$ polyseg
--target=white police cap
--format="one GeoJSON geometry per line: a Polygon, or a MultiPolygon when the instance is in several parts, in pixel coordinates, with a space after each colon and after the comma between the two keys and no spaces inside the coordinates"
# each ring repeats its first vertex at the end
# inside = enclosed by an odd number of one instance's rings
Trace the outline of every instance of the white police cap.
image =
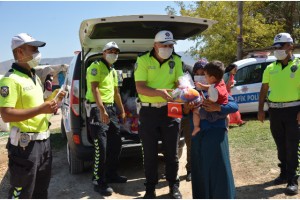
{"type": "Polygon", "coordinates": [[[163,31],[159,31],[155,36],[154,42],[158,42],[162,44],[176,44],[175,39],[174,41],[173,35],[170,31],[164,30],[163,31]]]}
{"type": "Polygon", "coordinates": [[[113,48],[118,50],[120,53],[120,50],[117,44],[113,41],[112,41],[108,43],[104,46],[103,51],[104,53],[104,51],[109,49],[113,49],[113,48]]]}
{"type": "Polygon", "coordinates": [[[293,43],[293,40],[290,34],[288,33],[281,33],[277,34],[274,38],[274,41],[272,46],[279,47],[280,47],[286,43],[293,43]]]}
{"type": "Polygon", "coordinates": [[[33,38],[33,37],[26,33],[21,33],[17,35],[12,38],[11,47],[13,51],[15,48],[19,47],[24,44],[25,44],[32,46],[39,47],[43,47],[47,44],[45,42],[39,41],[33,38]]]}

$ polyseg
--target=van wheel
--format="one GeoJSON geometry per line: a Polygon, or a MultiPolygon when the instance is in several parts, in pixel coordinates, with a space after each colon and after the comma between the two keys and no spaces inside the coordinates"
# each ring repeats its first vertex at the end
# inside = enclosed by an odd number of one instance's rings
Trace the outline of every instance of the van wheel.
{"type": "Polygon", "coordinates": [[[72,174],[77,174],[83,172],[84,166],[84,161],[78,159],[71,150],[68,143],[67,144],[67,155],[69,167],[69,172],[72,174]]]}
{"type": "Polygon", "coordinates": [[[61,134],[63,139],[66,139],[66,131],[64,126],[63,119],[61,119],[61,134]]]}
{"type": "Polygon", "coordinates": [[[178,158],[179,160],[182,156],[183,152],[183,148],[178,148],[178,158]]]}

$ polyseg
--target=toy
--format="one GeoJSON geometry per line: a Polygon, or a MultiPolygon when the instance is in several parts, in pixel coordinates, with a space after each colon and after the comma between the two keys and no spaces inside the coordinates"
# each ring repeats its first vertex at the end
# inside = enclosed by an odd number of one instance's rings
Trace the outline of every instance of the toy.
{"type": "Polygon", "coordinates": [[[195,85],[193,83],[192,79],[189,74],[186,74],[180,77],[179,78],[179,87],[172,91],[171,95],[172,95],[174,101],[177,102],[181,103],[194,102],[195,105],[199,105],[202,103],[203,99],[202,95],[196,90],[194,89],[195,85]]]}

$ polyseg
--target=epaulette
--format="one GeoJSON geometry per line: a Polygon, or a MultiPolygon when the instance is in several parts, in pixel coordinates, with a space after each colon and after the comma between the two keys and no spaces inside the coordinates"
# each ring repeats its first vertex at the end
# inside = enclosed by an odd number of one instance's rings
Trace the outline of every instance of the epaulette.
{"type": "Polygon", "coordinates": [[[100,64],[101,60],[96,60],[92,63],[95,64],[100,64]]]}
{"type": "Polygon", "coordinates": [[[10,69],[9,71],[5,73],[4,77],[9,77],[14,71],[14,69],[10,69]]]}
{"type": "Polygon", "coordinates": [[[150,51],[144,51],[146,52],[139,53],[138,56],[139,57],[144,55],[148,53],[150,51]]]}

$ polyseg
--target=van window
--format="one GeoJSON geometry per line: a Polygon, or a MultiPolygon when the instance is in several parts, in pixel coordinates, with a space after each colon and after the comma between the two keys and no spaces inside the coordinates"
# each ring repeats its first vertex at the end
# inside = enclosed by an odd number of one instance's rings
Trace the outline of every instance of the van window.
{"type": "Polygon", "coordinates": [[[77,55],[75,55],[72,59],[70,64],[69,67],[69,68],[66,74],[66,85],[71,85],[71,82],[73,78],[73,74],[75,69],[77,59],[77,55]]]}
{"type": "Polygon", "coordinates": [[[235,80],[236,82],[235,86],[241,85],[258,83],[262,82],[262,78],[263,72],[266,67],[266,63],[259,63],[247,66],[246,66],[238,70],[235,76],[235,80]]]}

